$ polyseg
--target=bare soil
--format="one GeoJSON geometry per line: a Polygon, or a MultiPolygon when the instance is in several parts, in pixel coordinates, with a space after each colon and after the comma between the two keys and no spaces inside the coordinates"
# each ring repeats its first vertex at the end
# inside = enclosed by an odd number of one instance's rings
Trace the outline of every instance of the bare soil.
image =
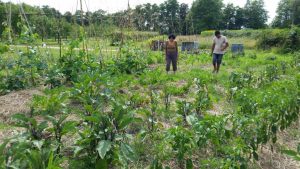
{"type": "Polygon", "coordinates": [[[29,105],[34,95],[40,95],[42,92],[38,89],[26,89],[28,90],[15,91],[3,96],[0,96],[0,121],[3,122],[8,122],[10,118],[13,114],[20,113],[26,113],[30,111],[30,107],[29,105]]]}

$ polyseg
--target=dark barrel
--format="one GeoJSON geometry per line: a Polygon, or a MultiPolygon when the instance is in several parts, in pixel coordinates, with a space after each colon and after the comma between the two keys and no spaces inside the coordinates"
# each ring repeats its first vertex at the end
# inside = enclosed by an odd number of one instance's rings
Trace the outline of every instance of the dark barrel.
{"type": "Polygon", "coordinates": [[[151,50],[156,51],[160,51],[164,50],[164,48],[165,42],[161,40],[153,40],[151,43],[151,47],[150,45],[151,50]]]}
{"type": "Polygon", "coordinates": [[[199,49],[199,43],[197,42],[182,42],[182,46],[181,49],[182,51],[191,52],[197,52],[199,49]]]}

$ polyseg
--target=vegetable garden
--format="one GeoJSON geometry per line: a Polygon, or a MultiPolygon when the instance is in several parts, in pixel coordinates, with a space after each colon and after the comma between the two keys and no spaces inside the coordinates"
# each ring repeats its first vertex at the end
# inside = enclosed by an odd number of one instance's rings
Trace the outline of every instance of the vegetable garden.
{"type": "MultiPolygon", "coordinates": [[[[90,12],[87,2],[84,1],[88,11],[84,13],[82,1],[77,1],[76,11],[63,14],[50,6],[34,7],[26,4],[0,3],[1,18],[0,67],[0,169],[119,169],[239,169],[300,168],[300,135],[299,131],[300,87],[300,28],[296,26],[299,22],[299,18],[295,17],[299,9],[281,9],[294,16],[283,17],[289,22],[281,22],[279,15],[273,24],[283,28],[283,24],[291,22],[292,26],[285,29],[258,29],[267,27],[267,11],[263,9],[264,1],[248,1],[244,8],[228,4],[224,6],[223,1],[195,1],[189,10],[189,5],[172,0],[168,0],[159,5],[147,3],[131,9],[129,2],[127,10],[109,14],[102,10],[90,12]],[[210,51],[213,31],[202,31],[216,28],[216,24],[222,29],[240,29],[223,31],[231,44],[242,44],[246,50],[240,54],[226,52],[220,74],[211,73],[212,69],[210,51]],[[197,50],[196,54],[180,51],[178,63],[179,71],[175,74],[166,74],[164,51],[152,51],[150,43],[157,43],[157,50],[161,49],[166,38],[166,33],[177,32],[181,34],[177,39],[180,46],[185,42],[191,42],[197,50]],[[81,10],[77,9],[80,2],[81,10]]],[[[289,5],[297,5],[298,0],[289,5]]]]}
{"type": "MultiPolygon", "coordinates": [[[[167,75],[164,71],[164,57],[162,52],[155,52],[145,49],[142,42],[125,43],[119,51],[110,54],[101,52],[101,48],[89,51],[81,48],[84,38],[71,41],[65,46],[61,58],[57,53],[52,54],[36,45],[36,37],[28,33],[25,28],[22,37],[26,42],[27,47],[1,45],[0,93],[3,95],[29,88],[43,88],[40,94],[36,95],[28,105],[29,111],[20,113],[16,112],[0,125],[0,129],[14,128],[18,131],[10,137],[1,138],[0,155],[0,168],[30,168],[34,169],[79,168],[149,168],[153,169],[184,168],[258,168],[263,147],[269,147],[275,151],[279,134],[299,122],[300,67],[300,54],[296,52],[289,54],[275,54],[270,51],[247,50],[244,56],[233,57],[227,52],[221,73],[216,75],[211,73],[211,57],[205,49],[198,55],[180,53],[179,74],[167,75]]],[[[297,152],[283,148],[287,154],[299,159],[297,152]]]]}

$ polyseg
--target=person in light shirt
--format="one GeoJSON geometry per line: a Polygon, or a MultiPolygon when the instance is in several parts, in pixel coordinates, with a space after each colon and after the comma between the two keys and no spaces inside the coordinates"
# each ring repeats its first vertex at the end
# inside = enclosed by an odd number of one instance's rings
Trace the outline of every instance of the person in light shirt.
{"type": "Polygon", "coordinates": [[[212,51],[213,60],[213,64],[214,68],[213,73],[218,73],[220,69],[221,63],[222,65],[222,60],[227,48],[228,48],[229,44],[227,39],[226,37],[221,35],[220,31],[215,31],[215,36],[213,40],[212,51]]]}

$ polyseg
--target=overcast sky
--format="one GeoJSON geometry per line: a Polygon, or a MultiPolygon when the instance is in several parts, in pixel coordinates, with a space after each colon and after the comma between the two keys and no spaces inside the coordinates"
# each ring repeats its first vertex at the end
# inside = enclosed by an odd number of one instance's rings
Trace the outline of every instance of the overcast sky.
{"type": "MultiPolygon", "coordinates": [[[[48,5],[55,8],[59,10],[63,13],[67,11],[73,12],[77,9],[79,9],[78,0],[3,0],[1,1],[8,2],[10,1],[16,3],[23,2],[32,5],[39,6],[48,5]]],[[[121,10],[123,10],[127,8],[128,0],[82,0],[84,4],[84,10],[94,11],[100,9],[102,9],[111,13],[111,12],[115,12],[121,10]]],[[[269,14],[269,23],[275,16],[276,10],[279,0],[265,0],[266,9],[268,10],[269,14]]],[[[132,8],[133,7],[139,4],[150,3],[155,3],[159,4],[165,1],[166,0],[130,0],[130,4],[132,8]]],[[[244,6],[247,0],[224,0],[224,3],[232,3],[236,5],[243,6],[244,6]]],[[[190,6],[194,0],[177,0],[181,3],[188,3],[190,6]]]]}

